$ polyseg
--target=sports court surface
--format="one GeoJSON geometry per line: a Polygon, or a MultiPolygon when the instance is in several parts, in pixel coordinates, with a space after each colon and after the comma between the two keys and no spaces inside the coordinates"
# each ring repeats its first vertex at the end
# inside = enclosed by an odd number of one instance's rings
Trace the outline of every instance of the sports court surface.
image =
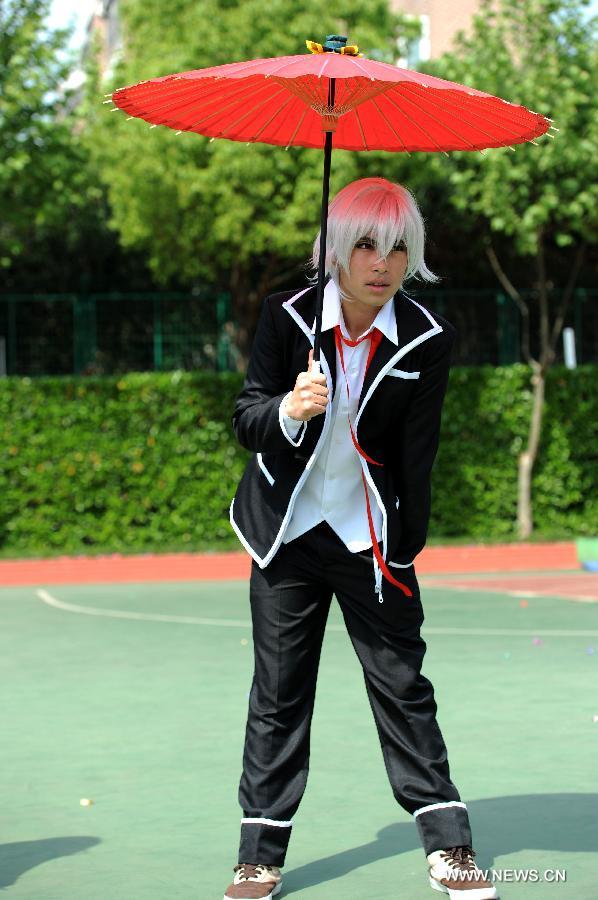
{"type": "MultiPolygon", "coordinates": [[[[14,900],[220,900],[236,862],[240,813],[236,798],[252,664],[245,556],[117,558],[0,562],[0,663],[2,667],[2,840],[0,846],[0,888],[14,900]]],[[[545,550],[513,548],[501,558],[461,548],[427,548],[417,569],[426,616],[423,632],[428,648],[423,671],[433,682],[453,777],[469,809],[479,866],[494,870],[504,883],[494,880],[503,899],[595,900],[598,895],[598,574],[581,571],[569,544],[545,550]],[[542,881],[547,870],[565,870],[565,881],[542,881]]],[[[433,897],[415,824],[392,798],[361,674],[337,606],[333,603],[324,644],[312,734],[311,770],[306,793],[295,820],[280,896],[306,900],[416,900],[433,897]]]]}

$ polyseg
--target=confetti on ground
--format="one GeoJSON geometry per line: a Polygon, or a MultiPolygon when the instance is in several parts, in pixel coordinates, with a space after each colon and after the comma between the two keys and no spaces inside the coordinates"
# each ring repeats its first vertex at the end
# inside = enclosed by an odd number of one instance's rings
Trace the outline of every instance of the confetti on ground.
{"type": "Polygon", "coordinates": [[[88,807],[92,805],[94,801],[88,798],[81,798],[80,801],[80,806],[84,807],[88,807]]]}
{"type": "Polygon", "coordinates": [[[544,644],[542,639],[538,637],[534,637],[532,640],[532,643],[537,646],[544,644]]]}
{"type": "Polygon", "coordinates": [[[523,608],[528,607],[529,604],[527,600],[520,600],[519,606],[523,608]]]}
{"type": "Polygon", "coordinates": [[[240,640],[241,645],[246,645],[248,644],[248,640],[244,638],[240,640]]]}

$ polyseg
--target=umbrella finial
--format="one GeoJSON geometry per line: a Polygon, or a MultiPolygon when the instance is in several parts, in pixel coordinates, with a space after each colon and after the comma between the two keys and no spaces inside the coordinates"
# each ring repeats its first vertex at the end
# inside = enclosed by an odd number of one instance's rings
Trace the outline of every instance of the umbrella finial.
{"type": "Polygon", "coordinates": [[[345,36],[332,34],[326,36],[326,40],[324,44],[324,51],[333,52],[341,52],[345,48],[348,38],[345,36]]]}
{"type": "Polygon", "coordinates": [[[306,44],[311,53],[320,53],[335,52],[342,55],[359,56],[364,56],[359,53],[359,49],[357,45],[351,45],[347,46],[347,36],[331,34],[326,36],[326,41],[322,44],[310,40],[306,40],[306,44]]]}

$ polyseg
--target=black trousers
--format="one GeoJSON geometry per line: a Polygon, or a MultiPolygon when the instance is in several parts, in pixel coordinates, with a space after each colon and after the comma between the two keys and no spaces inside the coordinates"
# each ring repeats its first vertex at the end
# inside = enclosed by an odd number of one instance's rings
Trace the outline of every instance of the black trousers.
{"type": "Polygon", "coordinates": [[[250,694],[239,799],[243,814],[238,862],[283,866],[294,816],[305,790],[308,773],[310,731],[323,636],[333,592],[337,597],[351,641],[362,666],[367,693],[376,723],[387,773],[395,798],[402,808],[414,816],[425,853],[472,843],[467,810],[451,780],[446,748],[437,721],[433,685],[420,673],[426,645],[419,633],[424,617],[414,566],[394,571],[413,592],[411,599],[384,579],[382,604],[375,593],[371,548],[363,553],[350,553],[332,529],[324,522],[288,544],[283,544],[270,564],[263,571],[254,562],[250,582],[255,668],[250,694]]]}

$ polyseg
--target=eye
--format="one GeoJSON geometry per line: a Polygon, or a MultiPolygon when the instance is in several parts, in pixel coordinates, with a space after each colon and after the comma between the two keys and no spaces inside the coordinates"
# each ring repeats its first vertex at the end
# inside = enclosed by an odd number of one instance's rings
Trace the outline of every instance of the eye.
{"type": "Polygon", "coordinates": [[[369,250],[374,248],[373,242],[369,238],[364,238],[357,241],[355,245],[355,249],[364,249],[369,250]]]}
{"type": "Polygon", "coordinates": [[[393,248],[393,251],[401,252],[405,252],[407,251],[407,247],[405,241],[401,240],[396,243],[393,248]]]}

